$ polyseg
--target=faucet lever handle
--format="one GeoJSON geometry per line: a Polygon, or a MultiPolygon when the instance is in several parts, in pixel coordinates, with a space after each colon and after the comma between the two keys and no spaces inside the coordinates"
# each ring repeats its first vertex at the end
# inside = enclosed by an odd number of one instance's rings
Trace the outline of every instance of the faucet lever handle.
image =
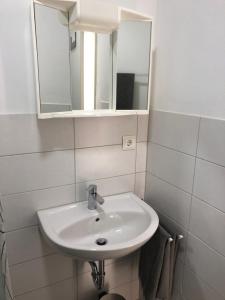
{"type": "Polygon", "coordinates": [[[91,194],[96,194],[97,192],[97,185],[91,184],[93,185],[89,185],[87,189],[87,191],[91,194]]]}

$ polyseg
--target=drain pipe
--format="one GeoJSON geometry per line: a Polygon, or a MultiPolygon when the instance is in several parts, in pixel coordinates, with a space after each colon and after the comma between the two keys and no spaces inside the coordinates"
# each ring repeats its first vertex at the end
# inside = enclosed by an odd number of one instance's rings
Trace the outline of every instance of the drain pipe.
{"type": "Polygon", "coordinates": [[[100,260],[102,261],[98,261],[98,266],[96,262],[90,261],[89,262],[90,265],[92,270],[92,277],[94,284],[97,289],[98,290],[102,290],[104,287],[105,268],[105,264],[104,260],[100,260]]]}

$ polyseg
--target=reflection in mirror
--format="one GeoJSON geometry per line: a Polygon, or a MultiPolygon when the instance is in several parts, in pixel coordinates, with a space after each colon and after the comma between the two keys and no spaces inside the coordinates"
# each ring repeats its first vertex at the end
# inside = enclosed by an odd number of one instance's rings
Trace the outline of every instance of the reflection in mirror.
{"type": "Polygon", "coordinates": [[[112,99],[112,34],[107,34],[75,31],[69,27],[69,14],[60,11],[56,9],[35,3],[35,15],[36,35],[38,59],[39,85],[41,108],[41,113],[81,110],[89,111],[113,108],[112,99]]]}
{"type": "Polygon", "coordinates": [[[68,18],[68,14],[58,11],[58,10],[41,5],[35,4],[36,38],[37,43],[38,61],[39,81],[40,89],[39,87],[41,102],[41,112],[54,112],[71,110],[70,75],[69,46],[68,18]]]}
{"type": "Polygon", "coordinates": [[[116,95],[117,101],[117,110],[144,110],[148,109],[148,95],[149,73],[150,58],[151,36],[151,22],[143,21],[144,22],[136,21],[125,21],[120,24],[118,32],[117,43],[117,91],[116,95]]]}
{"type": "Polygon", "coordinates": [[[96,103],[96,109],[112,109],[113,101],[112,103],[113,98],[112,93],[112,84],[113,86],[112,79],[113,68],[112,51],[112,34],[104,34],[98,33],[96,36],[96,95],[95,99],[96,103]]]}

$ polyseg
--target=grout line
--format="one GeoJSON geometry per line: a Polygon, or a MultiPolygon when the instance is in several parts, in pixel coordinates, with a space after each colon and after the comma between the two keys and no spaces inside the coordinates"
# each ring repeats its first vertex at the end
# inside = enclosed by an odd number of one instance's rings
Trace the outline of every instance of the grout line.
{"type": "MultiPolygon", "coordinates": [[[[185,228],[182,224],[178,223],[178,221],[169,216],[164,212],[163,212],[159,209],[157,207],[157,209],[153,207],[155,210],[159,212],[159,214],[163,215],[165,217],[171,221],[171,222],[175,223],[175,225],[179,227],[186,233],[188,233],[188,230],[186,229],[185,228]]],[[[152,203],[150,202],[149,202],[150,204],[152,203]]]]}
{"type": "MultiPolygon", "coordinates": [[[[81,147],[75,148],[75,152],[77,150],[87,149],[96,148],[111,147],[116,146],[121,146],[122,148],[123,144],[121,143],[116,143],[114,144],[106,144],[91,146],[81,147]]],[[[136,136],[134,135],[136,138],[136,142],[137,144],[144,143],[146,142],[144,141],[137,141],[137,134],[136,136]]],[[[132,150],[127,150],[130,151],[135,151],[131,149],[132,150]]],[[[122,139],[122,136],[121,137],[122,139]]]]}
{"type": "Polygon", "coordinates": [[[149,111],[165,113],[173,115],[177,115],[191,118],[199,118],[212,120],[217,121],[225,122],[225,119],[220,117],[211,116],[199,114],[183,113],[185,112],[172,111],[160,109],[152,109],[149,111]]]}
{"type": "Polygon", "coordinates": [[[196,174],[196,170],[197,158],[197,154],[199,142],[200,130],[201,119],[200,117],[198,127],[197,138],[197,142],[195,154],[194,171],[192,183],[191,200],[189,215],[188,227],[188,231],[190,228],[191,214],[192,204],[192,200],[194,191],[194,187],[196,174]]]}
{"type": "Polygon", "coordinates": [[[139,126],[138,122],[139,124],[138,120],[138,116],[136,116],[136,141],[135,156],[135,170],[134,185],[133,190],[135,193],[136,186],[136,182],[137,178],[136,174],[137,168],[137,151],[138,145],[137,141],[138,135],[138,126],[139,126]]]}
{"type": "Polygon", "coordinates": [[[217,166],[223,168],[225,168],[225,166],[223,165],[221,165],[218,163],[213,162],[201,157],[196,156],[197,159],[200,160],[204,161],[217,166]]]}
{"type": "Polygon", "coordinates": [[[180,150],[167,146],[160,144],[150,140],[149,143],[159,146],[163,148],[167,148],[166,149],[174,151],[188,156],[195,157],[195,155],[193,154],[186,153],[180,150]]]}
{"type": "Polygon", "coordinates": [[[193,198],[195,198],[200,201],[203,202],[206,206],[210,206],[209,207],[214,209],[223,214],[225,214],[225,211],[222,210],[215,206],[203,199],[202,199],[199,197],[195,195],[193,195],[193,198]]]}
{"type": "Polygon", "coordinates": [[[9,268],[13,268],[17,266],[21,265],[34,261],[47,258],[47,257],[54,256],[61,256],[63,255],[58,252],[51,252],[53,253],[45,254],[47,255],[38,256],[34,258],[25,260],[17,263],[11,264],[10,263],[9,268]]]}
{"type": "Polygon", "coordinates": [[[85,181],[79,182],[74,183],[76,184],[83,184],[88,182],[97,181],[108,179],[118,178],[119,177],[123,177],[131,175],[135,175],[136,172],[131,172],[133,173],[129,173],[113,176],[109,177],[97,178],[93,179],[89,179],[85,181]]]}
{"type": "Polygon", "coordinates": [[[223,254],[219,252],[213,248],[200,238],[194,234],[192,232],[188,231],[188,235],[193,237],[199,241],[200,243],[204,244],[205,247],[209,249],[207,250],[209,250],[215,254],[219,256],[223,259],[224,259],[224,263],[225,261],[225,254],[223,254]]]}
{"type": "Polygon", "coordinates": [[[166,180],[158,176],[150,171],[147,171],[147,173],[148,173],[154,177],[155,177],[160,180],[178,189],[181,191],[185,192],[185,193],[190,195],[190,196],[192,195],[191,192],[189,192],[181,188],[166,180]]]}
{"type": "MultiPolygon", "coordinates": [[[[180,227],[184,232],[188,233],[188,230],[184,227],[185,226],[181,224],[176,220],[164,212],[157,208],[154,208],[154,206],[152,207],[162,215],[171,221],[176,224],[176,226],[180,227]]],[[[150,204],[152,203],[150,202],[149,202],[150,204]]]]}
{"type": "MultiPolygon", "coordinates": [[[[197,148],[196,151],[195,155],[189,154],[181,151],[177,149],[166,146],[152,141],[149,141],[150,144],[156,145],[166,149],[170,150],[190,156],[197,159],[202,160],[215,165],[220,167],[225,168],[225,166],[221,164],[217,163],[213,161],[208,160],[205,158],[204,158],[197,154],[197,148]]],[[[198,139],[197,143],[197,145],[199,141],[198,139]]],[[[199,135],[198,138],[199,140],[199,135]]]]}
{"type": "MultiPolygon", "coordinates": [[[[187,222],[187,235],[189,235],[191,219],[192,212],[193,198],[194,186],[196,173],[197,155],[198,148],[199,144],[200,128],[201,122],[201,118],[199,118],[198,125],[197,137],[197,141],[195,153],[194,170],[193,178],[192,182],[191,199],[190,205],[189,208],[189,214],[187,222]]],[[[187,259],[188,245],[188,236],[187,239],[184,252],[184,264],[185,264],[187,259]]],[[[181,286],[182,284],[182,289],[183,289],[185,274],[183,273],[182,281],[181,286]]]]}
{"type": "MultiPolygon", "coordinates": [[[[204,283],[202,284],[205,284],[208,288],[212,290],[217,294],[223,298],[224,298],[224,296],[212,286],[204,279],[197,273],[188,265],[184,265],[184,268],[188,268],[189,269],[189,273],[190,272],[196,277],[204,283]]],[[[183,297],[183,294],[182,295],[183,297]]]]}
{"type": "Polygon", "coordinates": [[[0,159],[3,158],[7,157],[22,156],[26,156],[36,154],[54,153],[56,152],[73,151],[74,151],[74,148],[66,148],[64,149],[58,149],[50,150],[38,151],[30,152],[18,153],[12,154],[0,155],[0,159]]]}
{"type": "MultiPolygon", "coordinates": [[[[71,186],[75,185],[76,183],[77,182],[74,182],[70,183],[62,185],[50,186],[42,188],[35,189],[31,190],[28,190],[20,192],[2,194],[3,197],[6,198],[9,196],[12,196],[25,194],[33,192],[44,191],[55,189],[71,186]]],[[[9,199],[5,200],[8,201],[8,200],[9,199]]]]}
{"type": "Polygon", "coordinates": [[[98,181],[108,179],[112,179],[114,178],[127,176],[131,175],[135,175],[135,172],[131,172],[133,173],[122,174],[109,177],[107,177],[91,179],[85,181],[69,183],[67,184],[54,186],[50,186],[48,187],[31,190],[27,190],[27,191],[13,193],[7,194],[2,194],[3,197],[6,198],[9,196],[25,194],[33,192],[44,191],[60,188],[64,187],[71,186],[79,184],[83,184],[92,181],[98,181]]]}
{"type": "Polygon", "coordinates": [[[7,235],[10,233],[15,233],[16,231],[20,231],[30,228],[28,229],[35,228],[39,228],[38,222],[37,224],[33,224],[28,226],[22,227],[7,231],[4,233],[7,235]]]}
{"type": "Polygon", "coordinates": [[[74,279],[73,277],[69,277],[55,282],[53,283],[52,283],[36,288],[32,289],[23,293],[15,294],[14,296],[16,297],[23,296],[30,293],[46,288],[55,286],[59,284],[60,283],[70,280],[74,279]]]}
{"type": "MultiPolygon", "coordinates": [[[[75,123],[75,117],[73,120],[73,129],[74,135],[73,133],[74,139],[74,177],[75,183],[76,181],[76,174],[77,176],[76,171],[76,158],[75,143],[75,128],[76,124],[75,123]]],[[[75,196],[75,197],[74,201],[77,202],[77,194],[76,192],[77,190],[76,182],[74,188],[75,196]]]]}
{"type": "MultiPolygon", "coordinates": [[[[41,151],[42,150],[30,152],[15,153],[11,154],[0,154],[0,159],[3,158],[7,157],[22,156],[26,156],[36,154],[52,153],[56,152],[73,151],[85,149],[98,148],[109,147],[118,146],[122,146],[122,143],[108,144],[97,145],[84,147],[77,147],[76,149],[75,143],[75,139],[74,142],[74,146],[72,149],[71,147],[67,148],[62,148],[49,150],[45,150],[41,151]]],[[[139,143],[144,143],[142,142],[136,142],[139,143]]],[[[131,151],[133,150],[128,150],[131,151]]]]}

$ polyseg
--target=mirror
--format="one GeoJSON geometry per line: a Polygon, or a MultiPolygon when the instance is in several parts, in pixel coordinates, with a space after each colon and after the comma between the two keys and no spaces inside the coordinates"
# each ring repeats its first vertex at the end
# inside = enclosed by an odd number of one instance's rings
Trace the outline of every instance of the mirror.
{"type": "Polygon", "coordinates": [[[150,52],[151,42],[150,38],[151,34],[151,22],[129,21],[125,21],[120,24],[118,31],[117,52],[117,95],[116,104],[118,110],[148,110],[148,96],[149,78],[150,52]]]}
{"type": "Polygon", "coordinates": [[[84,31],[76,31],[70,25],[71,11],[64,11],[38,3],[34,3],[34,18],[38,76],[39,96],[39,103],[40,113],[75,112],[79,113],[101,111],[105,112],[110,111],[126,111],[148,110],[149,102],[149,74],[151,43],[151,21],[130,20],[122,21],[117,31],[110,33],[99,33],[84,31]]]}

